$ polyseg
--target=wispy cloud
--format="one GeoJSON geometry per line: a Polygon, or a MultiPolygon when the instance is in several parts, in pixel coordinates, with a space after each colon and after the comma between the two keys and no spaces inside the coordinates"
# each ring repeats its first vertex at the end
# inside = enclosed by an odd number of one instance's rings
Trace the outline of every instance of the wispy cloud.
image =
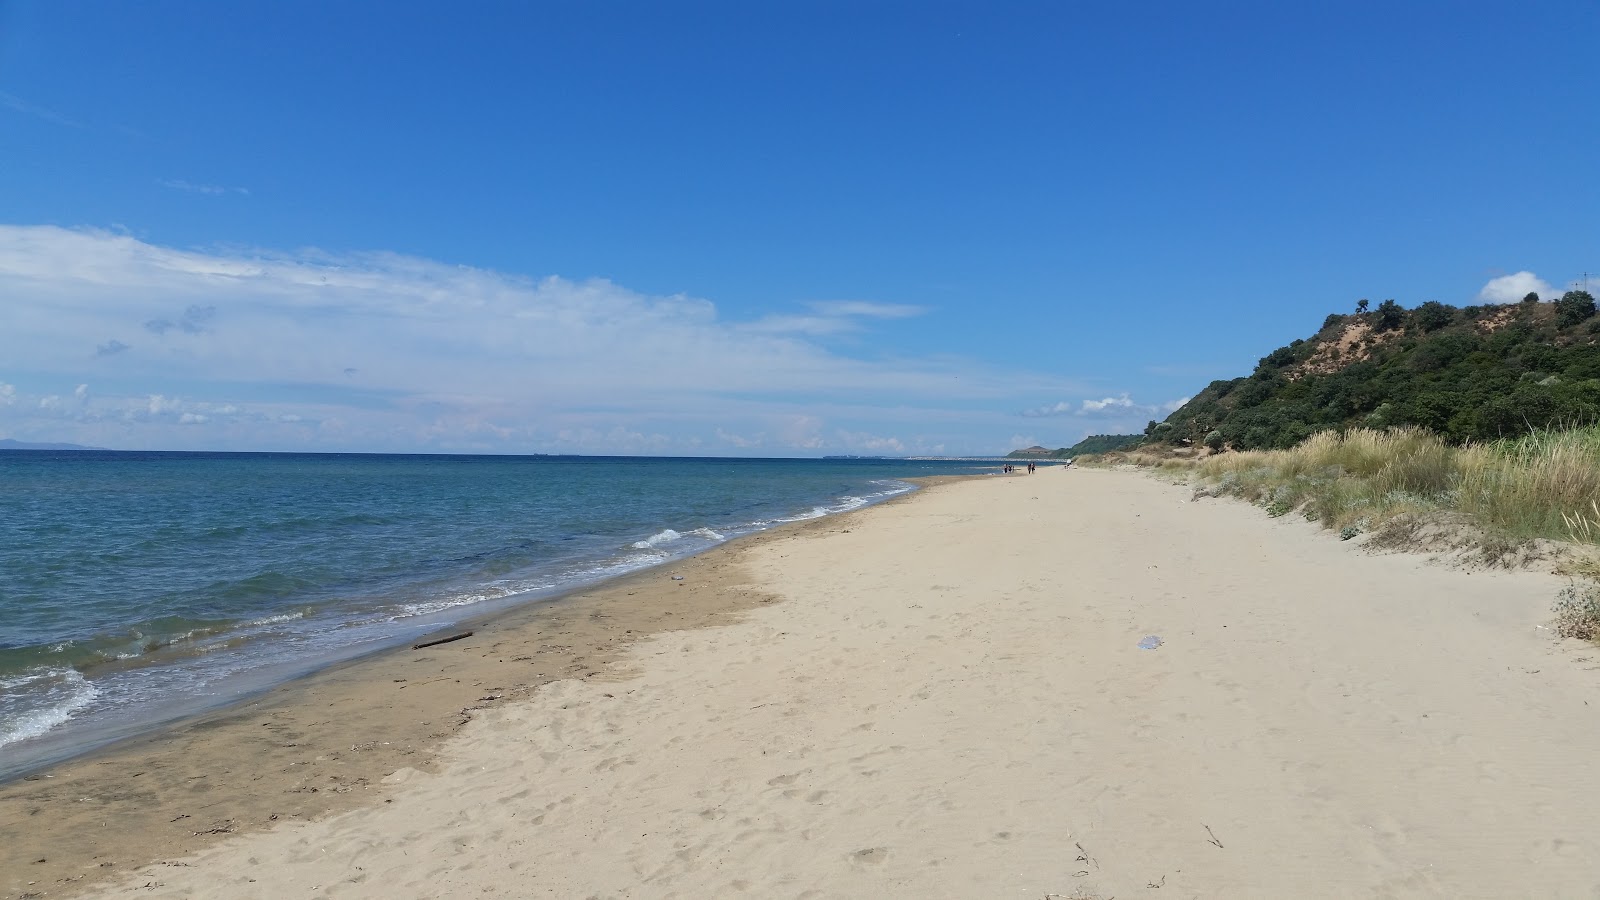
{"type": "Polygon", "coordinates": [[[196,183],[181,179],[158,179],[159,184],[170,189],[193,193],[216,196],[231,194],[249,195],[249,189],[241,187],[226,187],[212,184],[196,183]]]}
{"type": "Polygon", "coordinates": [[[1133,416],[1142,416],[1158,414],[1169,414],[1188,402],[1190,396],[1155,404],[1138,403],[1126,393],[1120,395],[1077,401],[1063,401],[1021,411],[1023,417],[1048,417],[1068,415],[1092,417],[1133,416]]]}
{"type": "MultiPolygon", "coordinates": [[[[0,349],[11,383],[58,383],[35,394],[68,393],[78,383],[105,382],[70,421],[101,429],[74,434],[82,443],[175,446],[201,432],[230,446],[493,450],[570,449],[582,452],[697,452],[738,449],[735,434],[771,453],[902,447],[903,452],[986,452],[1004,442],[1006,413],[1021,396],[1080,391],[1072,379],[954,359],[852,356],[814,341],[824,326],[779,328],[724,318],[709,300],[683,295],[645,295],[607,281],[525,277],[392,254],[177,249],[110,232],[38,226],[0,226],[0,294],[8,298],[0,349]],[[190,398],[175,414],[165,408],[177,391],[190,398]],[[194,429],[173,430],[186,412],[194,429]],[[152,412],[146,395],[164,398],[152,412]]],[[[852,301],[803,307],[813,319],[843,321],[868,332],[874,322],[911,315],[920,308],[852,301]]]]}
{"type": "Polygon", "coordinates": [[[5,92],[0,92],[0,108],[8,109],[14,112],[35,117],[61,126],[75,128],[85,128],[84,124],[53,110],[29,102],[15,95],[5,92]]]}
{"type": "Polygon", "coordinates": [[[908,318],[924,314],[928,310],[920,305],[883,303],[863,301],[814,301],[806,304],[819,314],[837,317],[858,317],[888,319],[908,318]]]}
{"type": "Polygon", "coordinates": [[[829,335],[858,330],[861,326],[857,321],[842,317],[794,315],[773,315],[738,326],[741,330],[755,334],[780,335],[786,334],[818,336],[829,335]]]}
{"type": "Polygon", "coordinates": [[[861,301],[814,301],[804,304],[811,312],[807,314],[775,314],[739,326],[745,331],[764,334],[790,334],[820,336],[862,330],[865,326],[862,320],[879,320],[907,318],[924,314],[927,310],[922,306],[861,301]]]}

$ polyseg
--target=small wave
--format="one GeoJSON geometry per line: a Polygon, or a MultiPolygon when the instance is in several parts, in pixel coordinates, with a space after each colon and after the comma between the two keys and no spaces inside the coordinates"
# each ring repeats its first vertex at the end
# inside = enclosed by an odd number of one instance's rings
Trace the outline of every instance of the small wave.
{"type": "MultiPolygon", "coordinates": [[[[887,485],[886,489],[863,496],[848,495],[838,498],[836,502],[830,505],[814,507],[809,511],[773,521],[781,523],[800,522],[855,510],[873,503],[914,490],[915,486],[909,483],[892,481],[875,481],[874,484],[887,485]]],[[[767,522],[752,523],[758,527],[768,524],[767,522]]]]}
{"type": "Polygon", "coordinates": [[[637,549],[653,549],[663,544],[670,543],[681,539],[684,536],[675,530],[668,528],[644,540],[635,542],[631,546],[637,549]]]}
{"type": "Polygon", "coordinates": [[[304,611],[297,611],[295,612],[269,616],[253,620],[246,623],[247,626],[262,626],[286,623],[304,618],[304,611]]]}
{"type": "MultiPolygon", "coordinates": [[[[0,680],[0,689],[13,696],[2,699],[24,700],[31,709],[14,711],[6,710],[7,715],[0,716],[0,748],[42,734],[72,718],[73,714],[89,705],[100,692],[79,673],[71,668],[51,668],[29,672],[0,680]]],[[[11,704],[0,704],[0,710],[11,704]]]]}
{"type": "Polygon", "coordinates": [[[644,540],[634,542],[628,546],[634,549],[652,551],[664,555],[666,551],[662,550],[663,545],[672,544],[689,537],[699,538],[704,541],[719,542],[726,540],[726,535],[708,527],[699,527],[684,533],[671,529],[665,529],[644,540]]]}
{"type": "Polygon", "coordinates": [[[502,579],[470,589],[427,600],[405,604],[386,617],[385,621],[393,622],[443,612],[454,608],[500,600],[516,595],[527,594],[556,587],[560,582],[544,579],[516,580],[502,579]]]}

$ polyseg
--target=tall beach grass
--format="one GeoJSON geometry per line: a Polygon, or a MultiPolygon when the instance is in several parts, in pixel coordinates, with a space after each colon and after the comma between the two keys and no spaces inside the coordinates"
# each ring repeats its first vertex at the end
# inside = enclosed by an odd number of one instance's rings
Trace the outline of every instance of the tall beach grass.
{"type": "Polygon", "coordinates": [[[1207,458],[1195,466],[1209,493],[1234,495],[1263,504],[1278,515],[1296,508],[1329,527],[1366,529],[1403,514],[1455,512],[1496,535],[1513,539],[1544,538],[1600,545],[1600,427],[1542,431],[1487,444],[1450,446],[1433,433],[1417,428],[1319,433],[1289,450],[1228,453],[1207,458]]]}

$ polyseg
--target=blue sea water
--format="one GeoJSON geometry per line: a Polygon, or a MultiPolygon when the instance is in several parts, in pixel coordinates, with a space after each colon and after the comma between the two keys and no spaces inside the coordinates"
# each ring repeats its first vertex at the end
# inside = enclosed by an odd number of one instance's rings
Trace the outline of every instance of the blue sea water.
{"type": "Polygon", "coordinates": [[[853,509],[912,489],[905,477],[994,471],[994,463],[952,461],[154,453],[0,451],[0,778],[178,717],[233,700],[333,662],[393,646],[467,616],[550,597],[596,580],[663,563],[772,525],[853,509]]]}

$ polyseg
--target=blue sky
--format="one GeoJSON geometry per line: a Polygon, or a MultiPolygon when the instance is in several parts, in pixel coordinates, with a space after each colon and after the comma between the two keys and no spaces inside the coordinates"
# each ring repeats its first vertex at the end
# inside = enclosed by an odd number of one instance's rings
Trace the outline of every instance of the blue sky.
{"type": "Polygon", "coordinates": [[[128,448],[805,455],[832,453],[983,453],[1139,428],[1213,379],[1246,374],[1258,358],[1364,298],[1468,304],[1530,286],[1559,291],[1600,262],[1595,150],[1600,130],[1600,8],[1592,3],[712,3],[0,2],[0,436],[128,448]]]}

